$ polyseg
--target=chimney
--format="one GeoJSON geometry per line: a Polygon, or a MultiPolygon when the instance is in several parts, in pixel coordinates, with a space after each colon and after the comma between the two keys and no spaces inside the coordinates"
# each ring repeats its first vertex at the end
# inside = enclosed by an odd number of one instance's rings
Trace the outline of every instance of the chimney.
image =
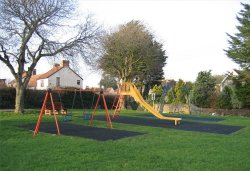
{"type": "Polygon", "coordinates": [[[69,61],[67,60],[62,60],[61,65],[63,67],[69,67],[69,61]]]}
{"type": "Polygon", "coordinates": [[[59,67],[61,65],[57,63],[56,64],[55,62],[54,67],[59,67]]]}
{"type": "Polygon", "coordinates": [[[32,75],[36,75],[36,69],[35,68],[32,72],[32,75]]]}

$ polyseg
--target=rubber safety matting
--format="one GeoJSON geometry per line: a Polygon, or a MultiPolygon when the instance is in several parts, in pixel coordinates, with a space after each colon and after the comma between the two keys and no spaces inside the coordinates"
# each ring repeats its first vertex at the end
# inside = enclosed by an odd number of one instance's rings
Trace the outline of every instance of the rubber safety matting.
{"type": "MultiPolygon", "coordinates": [[[[61,135],[73,136],[87,138],[97,140],[99,141],[116,140],[133,136],[143,135],[144,133],[135,132],[122,130],[113,129],[105,128],[100,128],[87,126],[71,124],[67,123],[60,123],[59,126],[61,135]]],[[[39,132],[51,133],[52,134],[57,134],[57,130],[55,124],[56,123],[41,123],[39,132]]],[[[27,124],[29,125],[24,125],[18,127],[31,130],[35,130],[36,125],[32,124],[27,124]]]]}
{"type": "MultiPolygon", "coordinates": [[[[182,118],[184,120],[191,120],[200,121],[213,122],[217,122],[225,120],[222,118],[209,118],[196,116],[184,115],[177,115],[163,114],[163,116],[170,117],[175,117],[182,118]]],[[[154,118],[155,116],[151,114],[137,114],[139,115],[135,115],[138,116],[152,117],[154,118]]]]}
{"type": "MultiPolygon", "coordinates": [[[[194,122],[184,121],[182,120],[180,125],[175,126],[173,121],[156,119],[157,118],[149,118],[151,117],[146,118],[132,117],[123,116],[119,116],[117,119],[113,119],[112,122],[122,123],[125,124],[132,124],[144,126],[158,127],[175,129],[180,130],[190,131],[205,132],[210,133],[223,134],[227,135],[235,132],[240,130],[241,129],[245,127],[243,126],[233,126],[229,125],[213,124],[202,123],[198,122],[194,122]]],[[[100,120],[104,120],[107,118],[100,116],[98,116],[94,119],[100,120]]]]}

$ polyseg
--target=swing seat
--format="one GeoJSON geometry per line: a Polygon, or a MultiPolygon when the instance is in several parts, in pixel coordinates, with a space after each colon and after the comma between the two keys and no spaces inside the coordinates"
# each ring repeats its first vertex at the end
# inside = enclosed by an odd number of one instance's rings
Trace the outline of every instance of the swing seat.
{"type": "MultiPolygon", "coordinates": [[[[67,109],[63,107],[63,104],[59,102],[55,102],[54,105],[55,110],[55,114],[62,114],[67,115],[67,109]]],[[[51,103],[48,103],[46,106],[45,110],[45,114],[48,115],[54,114],[53,113],[53,108],[51,103]]]]}
{"type": "Polygon", "coordinates": [[[65,122],[73,120],[72,119],[72,115],[70,114],[66,114],[65,116],[64,114],[63,121],[65,122]]]}
{"type": "Polygon", "coordinates": [[[84,114],[83,117],[84,120],[90,120],[92,116],[91,114],[84,114]]]}

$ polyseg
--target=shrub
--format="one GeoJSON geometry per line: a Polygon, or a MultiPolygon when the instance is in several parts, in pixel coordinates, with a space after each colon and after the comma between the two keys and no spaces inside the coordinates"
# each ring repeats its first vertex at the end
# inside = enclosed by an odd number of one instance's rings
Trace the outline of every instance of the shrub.
{"type": "Polygon", "coordinates": [[[1,88],[0,91],[0,108],[3,109],[11,109],[15,107],[15,97],[16,93],[14,88],[1,88]]]}
{"type": "Polygon", "coordinates": [[[223,90],[219,96],[217,103],[217,105],[219,108],[226,109],[231,109],[233,108],[231,100],[232,99],[231,95],[232,97],[232,92],[231,87],[230,89],[227,85],[223,90]]]}
{"type": "Polygon", "coordinates": [[[206,108],[211,107],[213,97],[215,90],[215,79],[211,74],[211,70],[209,71],[203,71],[199,72],[195,82],[193,86],[191,97],[191,101],[195,106],[206,108]]]}
{"type": "MultiPolygon", "coordinates": [[[[73,108],[78,109],[84,108],[85,109],[90,108],[94,108],[98,97],[98,94],[94,94],[93,92],[81,92],[83,93],[75,92],[63,92],[59,93],[54,91],[52,94],[54,102],[62,102],[64,106],[64,107],[69,109],[73,107],[73,108]],[[75,100],[73,104],[74,97],[75,95],[75,100]]],[[[27,89],[24,94],[25,96],[24,106],[26,109],[29,108],[41,108],[45,97],[46,91],[44,90],[33,90],[27,89]]],[[[15,89],[13,88],[4,88],[0,89],[0,108],[5,109],[11,109],[15,108],[15,89]]],[[[105,96],[105,98],[108,108],[111,108],[114,98],[114,96],[105,96]]],[[[99,104],[101,108],[105,108],[104,107],[103,103],[101,98],[99,104]]]]}

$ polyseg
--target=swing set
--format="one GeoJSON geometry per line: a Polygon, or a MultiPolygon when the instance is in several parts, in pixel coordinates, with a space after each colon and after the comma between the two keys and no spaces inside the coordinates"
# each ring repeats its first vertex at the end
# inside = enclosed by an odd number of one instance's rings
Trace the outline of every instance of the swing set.
{"type": "Polygon", "coordinates": [[[62,105],[62,101],[61,97],[60,92],[74,92],[73,103],[72,101],[71,112],[73,111],[73,110],[76,98],[76,92],[80,92],[81,102],[83,107],[82,91],[83,92],[93,92],[94,94],[92,101],[92,107],[94,103],[95,94],[99,93],[98,96],[95,106],[92,112],[91,117],[85,113],[83,111],[84,117],[83,115],[84,119],[90,119],[89,125],[92,126],[92,122],[94,118],[97,109],[99,105],[100,99],[102,99],[104,105],[106,118],[108,124],[112,129],[112,123],[109,114],[106,102],[105,97],[102,90],[101,91],[91,90],[63,89],[57,89],[51,90],[53,89],[48,89],[45,96],[41,110],[38,119],[35,130],[33,136],[37,135],[39,131],[42,119],[44,112],[46,115],[46,109],[48,114],[50,109],[50,113],[54,115],[55,124],[57,129],[57,135],[60,135],[60,128],[58,123],[57,114],[61,113],[62,114],[64,115],[64,121],[68,121],[72,119],[72,113],[69,113],[62,105]],[[55,103],[53,99],[52,91],[58,93],[59,98],[60,102],[59,103],[55,103]],[[51,107],[51,111],[49,106],[49,108],[48,109],[47,102],[49,99],[50,101],[51,107]]]}
{"type": "MultiPolygon", "coordinates": [[[[64,115],[64,121],[71,121],[72,119],[73,111],[75,104],[77,91],[75,89],[74,94],[73,101],[71,107],[70,112],[67,113],[67,115],[64,115]]],[[[83,96],[82,93],[82,91],[79,91],[80,101],[82,106],[83,112],[83,119],[86,120],[90,120],[91,118],[91,113],[90,113],[86,111],[85,112],[84,104],[84,100],[82,96],[83,96]]],[[[91,105],[90,109],[94,108],[93,107],[96,94],[97,93],[93,93],[93,96],[91,105]]],[[[60,99],[59,97],[60,101],[61,102],[62,102],[60,94],[60,92],[58,92],[60,99]]]]}

